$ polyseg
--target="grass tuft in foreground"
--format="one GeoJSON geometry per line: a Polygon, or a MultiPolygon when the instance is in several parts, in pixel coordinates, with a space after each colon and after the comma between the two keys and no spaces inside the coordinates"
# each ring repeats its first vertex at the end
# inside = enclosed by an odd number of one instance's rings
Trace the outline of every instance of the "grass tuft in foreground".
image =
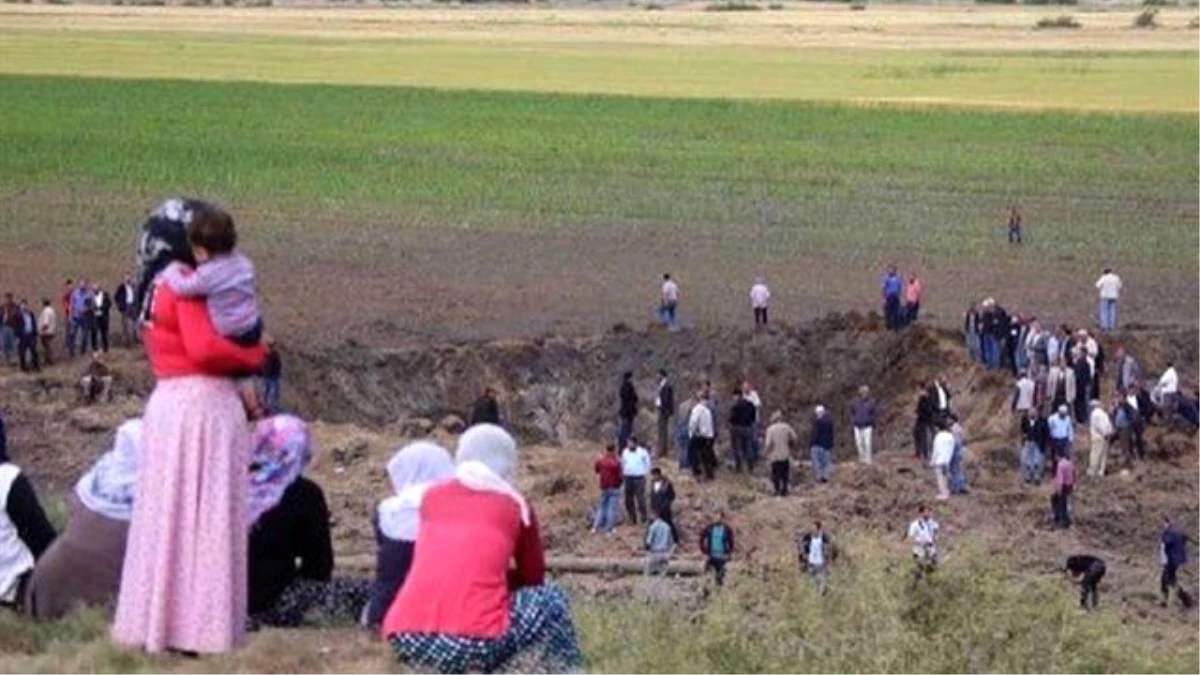
{"type": "Polygon", "coordinates": [[[1078,612],[1075,588],[1056,575],[1016,577],[981,547],[957,552],[930,581],[913,586],[907,562],[851,543],[851,555],[833,568],[828,595],[822,596],[796,572],[768,572],[760,578],[734,577],[731,585],[706,605],[688,614],[676,606],[615,601],[580,603],[575,612],[592,672],[1137,672],[1194,672],[1198,652],[1195,644],[1177,649],[1154,648],[1138,627],[1124,626],[1110,608],[1086,615],[1078,612]]]}

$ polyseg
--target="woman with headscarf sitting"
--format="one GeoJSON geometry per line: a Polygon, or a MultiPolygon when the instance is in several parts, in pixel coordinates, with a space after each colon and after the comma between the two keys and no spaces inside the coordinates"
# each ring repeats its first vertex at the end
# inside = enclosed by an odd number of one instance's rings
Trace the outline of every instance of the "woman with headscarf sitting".
{"type": "Polygon", "coordinates": [[[37,562],[26,593],[25,610],[37,619],[58,619],[79,606],[106,605],[116,600],[119,589],[139,460],[142,424],[140,419],[130,419],[118,428],[112,449],[100,457],[76,484],[67,527],[37,562]]]}
{"type": "Polygon", "coordinates": [[[375,528],[377,551],[376,578],[372,588],[365,618],[366,626],[378,628],[409,572],[420,523],[419,507],[425,491],[432,485],[453,478],[455,471],[454,462],[447,450],[431,442],[422,441],[409,444],[394,454],[387,464],[387,470],[395,494],[383,500],[378,507],[375,528]]]}
{"type": "Polygon", "coordinates": [[[545,561],[537,517],[513,485],[517,468],[517,451],[514,439],[498,426],[483,424],[469,428],[459,440],[455,479],[427,489],[420,503],[420,527],[411,570],[384,620],[382,635],[390,641],[400,659],[418,668],[433,668],[443,673],[496,672],[518,656],[533,658],[535,672],[556,672],[579,668],[581,660],[566,594],[544,581],[545,561]]]}
{"type": "Polygon", "coordinates": [[[309,613],[320,613],[324,618],[349,623],[357,621],[367,601],[369,590],[368,580],[332,579],[334,561],[330,532],[330,515],[323,492],[319,486],[302,475],[312,456],[311,439],[307,426],[302,420],[290,415],[276,415],[257,422],[254,431],[254,447],[250,475],[249,604],[252,625],[295,627],[301,625],[309,613]]]}
{"type": "Polygon", "coordinates": [[[0,418],[0,605],[19,609],[26,585],[36,562],[50,545],[56,535],[54,528],[49,522],[30,482],[17,466],[11,462],[7,452],[7,440],[3,420],[0,418]]]}

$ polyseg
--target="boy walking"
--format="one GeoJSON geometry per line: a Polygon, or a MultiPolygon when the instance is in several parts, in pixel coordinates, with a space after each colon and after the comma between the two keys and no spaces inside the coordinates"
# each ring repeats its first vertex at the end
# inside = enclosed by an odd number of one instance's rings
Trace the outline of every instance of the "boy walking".
{"type": "Polygon", "coordinates": [[[675,542],[670,525],[663,519],[662,514],[657,514],[648,528],[645,543],[645,547],[648,553],[645,573],[647,577],[654,576],[665,576],[668,570],[671,557],[675,549],[675,542]]]}
{"type": "Polygon", "coordinates": [[[820,520],[814,522],[814,530],[803,535],[798,540],[798,550],[801,569],[809,574],[816,584],[820,593],[825,594],[827,585],[827,562],[834,557],[834,553],[831,538],[823,528],[820,520]]]}

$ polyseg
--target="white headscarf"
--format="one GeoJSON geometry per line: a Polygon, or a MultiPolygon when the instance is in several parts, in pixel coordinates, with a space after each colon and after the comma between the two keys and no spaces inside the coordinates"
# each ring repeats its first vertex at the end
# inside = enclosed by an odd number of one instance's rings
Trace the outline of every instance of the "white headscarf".
{"type": "Polygon", "coordinates": [[[380,503],[377,510],[380,530],[383,535],[396,541],[416,541],[420,523],[419,512],[421,500],[426,490],[434,484],[455,477],[455,466],[448,450],[432,442],[420,441],[405,446],[395,453],[387,464],[387,469],[395,494],[380,503]]]}
{"type": "Polygon", "coordinates": [[[518,463],[516,441],[500,426],[489,424],[480,424],[471,427],[460,437],[457,448],[456,459],[457,464],[456,477],[462,484],[473,490],[499,493],[509,497],[515,501],[520,509],[522,524],[530,525],[529,508],[523,496],[515,489],[514,484],[518,463]]]}
{"type": "Polygon", "coordinates": [[[112,449],[100,457],[76,484],[75,493],[86,508],[98,514],[114,520],[129,521],[131,517],[141,444],[142,420],[135,418],[127,421],[118,428],[112,449]]]}

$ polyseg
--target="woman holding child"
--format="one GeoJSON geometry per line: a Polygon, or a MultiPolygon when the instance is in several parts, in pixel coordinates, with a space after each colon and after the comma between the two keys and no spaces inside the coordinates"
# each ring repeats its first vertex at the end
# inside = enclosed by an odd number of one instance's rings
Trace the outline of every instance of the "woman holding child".
{"type": "Polygon", "coordinates": [[[143,415],[142,448],[113,633],[118,644],[141,647],[150,652],[220,653],[234,649],[243,642],[247,612],[247,525],[249,521],[247,473],[251,454],[251,436],[242,402],[232,376],[258,370],[265,356],[262,346],[241,346],[217,332],[204,297],[185,298],[161,278],[170,265],[194,267],[196,261],[227,251],[236,240],[232,218],[219,208],[196,200],[169,200],[144,223],[139,252],[142,277],[135,300],[144,322],[144,344],[157,383],[143,415]]]}

